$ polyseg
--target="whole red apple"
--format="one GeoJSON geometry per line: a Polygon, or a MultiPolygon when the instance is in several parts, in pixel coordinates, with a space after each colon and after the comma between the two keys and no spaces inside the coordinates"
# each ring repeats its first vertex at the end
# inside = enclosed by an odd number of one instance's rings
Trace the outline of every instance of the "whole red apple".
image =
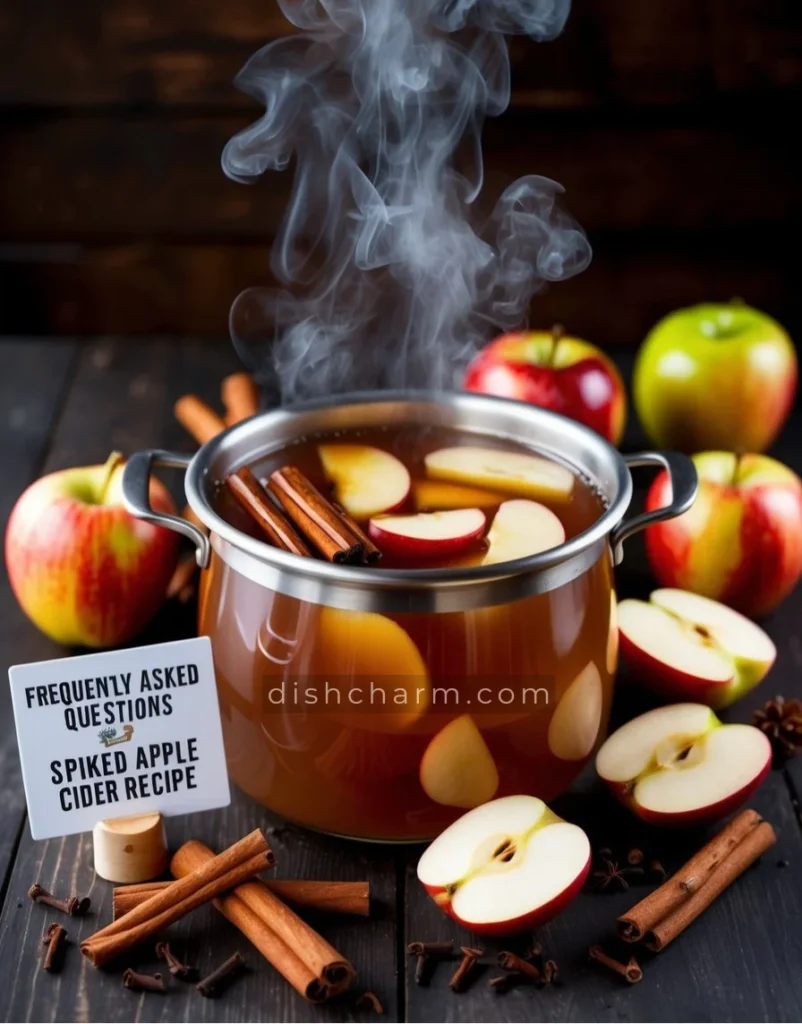
{"type": "MultiPolygon", "coordinates": [[[[759,616],[771,611],[787,596],[802,575],[802,481],[792,470],[768,456],[753,454],[738,456],[729,452],[706,452],[692,456],[700,481],[699,494],[690,510],[678,518],[650,527],[646,532],[646,546],[651,567],[662,586],[681,588],[719,600],[748,615],[759,616]]],[[[656,478],[646,498],[647,511],[664,506],[670,499],[670,484],[664,472],[656,478]]]]}
{"type": "Polygon", "coordinates": [[[474,358],[467,369],[464,384],[466,390],[524,401],[568,416],[592,428],[613,444],[620,442],[626,419],[626,390],[618,370],[608,357],[592,344],[574,337],[563,335],[559,327],[552,330],[508,334],[495,339],[474,358]]]}
{"type": "MultiPolygon", "coordinates": [[[[121,489],[123,458],[115,452],[104,465],[68,469],[47,475],[30,486],[18,500],[10,516],[5,537],[6,563],[11,586],[22,609],[43,632],[59,643],[92,647],[112,647],[135,637],[159,608],[177,561],[179,539],[176,533],[131,517],[123,507],[121,489]]],[[[150,495],[152,507],[158,511],[175,512],[173,504],[164,486],[153,480],[150,495]]]]}

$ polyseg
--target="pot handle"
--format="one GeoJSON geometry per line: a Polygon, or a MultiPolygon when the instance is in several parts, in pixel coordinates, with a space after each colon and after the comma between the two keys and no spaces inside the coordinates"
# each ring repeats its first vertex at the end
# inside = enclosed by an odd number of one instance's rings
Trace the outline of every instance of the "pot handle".
{"type": "Polygon", "coordinates": [[[134,516],[143,520],[181,533],[192,541],[196,549],[196,561],[201,568],[207,568],[210,557],[210,542],[205,533],[192,523],[175,515],[157,512],[150,507],[149,490],[151,474],[154,467],[160,466],[186,469],[192,460],[192,456],[155,449],[137,452],[127,460],[123,471],[122,488],[123,502],[127,511],[134,516]]]}
{"type": "Polygon", "coordinates": [[[676,517],[688,510],[696,497],[698,486],[698,478],[694,464],[688,456],[675,452],[641,452],[622,456],[629,468],[644,466],[660,466],[668,472],[671,488],[672,498],[668,505],[661,508],[639,514],[628,520],[624,520],[611,532],[611,544],[613,549],[615,565],[620,564],[623,558],[623,542],[629,537],[650,525],[676,517]]]}

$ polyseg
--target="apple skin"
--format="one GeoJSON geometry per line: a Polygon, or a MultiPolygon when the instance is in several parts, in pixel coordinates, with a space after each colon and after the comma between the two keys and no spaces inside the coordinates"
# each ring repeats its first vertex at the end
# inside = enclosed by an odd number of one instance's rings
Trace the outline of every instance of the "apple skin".
{"type": "Polygon", "coordinates": [[[762,452],[769,447],[783,425],[792,406],[797,384],[797,360],[793,344],[784,329],[770,316],[739,302],[718,304],[708,303],[679,310],[663,318],[650,332],[638,352],[633,379],[633,401],[644,430],[658,447],[691,452],[716,449],[762,452]]]}
{"type": "MultiPolygon", "coordinates": [[[[480,512],[481,520],[473,531],[454,537],[436,539],[403,535],[384,529],[382,525],[383,517],[375,517],[369,521],[368,534],[384,553],[395,557],[425,560],[452,557],[471,547],[484,533],[486,526],[486,517],[480,512]]],[[[433,515],[430,513],[423,513],[419,515],[433,515]]]]}
{"type": "Polygon", "coordinates": [[[548,331],[537,331],[506,334],[496,339],[483,349],[468,366],[463,385],[466,390],[519,400],[563,414],[590,427],[614,445],[618,444],[623,433],[626,417],[626,390],[620,374],[611,360],[593,345],[580,339],[548,331]]]}
{"type": "Polygon", "coordinates": [[[458,923],[476,934],[499,937],[507,936],[542,926],[562,912],[580,893],[587,879],[593,856],[589,855],[586,865],[574,881],[564,890],[547,903],[542,905],[531,912],[506,921],[478,923],[463,920],[455,913],[450,899],[444,899],[445,887],[422,884],[441,910],[458,923]]]}
{"type": "MultiPolygon", "coordinates": [[[[692,456],[700,480],[698,497],[690,510],[679,517],[647,528],[646,545],[650,566],[662,586],[685,589],[720,601],[751,617],[763,616],[774,608],[789,594],[802,575],[802,481],[792,470],[768,456],[753,454],[738,456],[728,452],[705,452],[692,456]]],[[[666,505],[670,498],[670,482],[663,472],[654,481],[646,498],[646,509],[650,511],[666,505]]]]}
{"type": "MultiPolygon", "coordinates": [[[[123,508],[121,489],[123,458],[114,454],[106,465],[69,469],[47,475],[31,485],[18,500],[10,516],[5,537],[5,557],[10,583],[21,608],[41,631],[58,643],[96,648],[117,646],[136,636],[161,606],[179,555],[179,536],[174,532],[134,518],[123,508]]],[[[151,506],[157,511],[171,513],[176,510],[165,488],[154,479],[150,492],[151,506]]]]}
{"type": "Polygon", "coordinates": [[[718,820],[741,807],[755,790],[760,786],[769,773],[772,763],[771,748],[767,739],[767,760],[761,773],[738,791],[715,803],[704,807],[678,813],[665,813],[645,808],[637,804],[632,798],[630,790],[626,784],[604,781],[614,796],[626,807],[642,820],[647,823],[671,828],[702,824],[718,820]]]}
{"type": "Polygon", "coordinates": [[[736,691],[735,696],[730,683],[721,684],[713,682],[705,685],[699,679],[673,667],[668,666],[630,641],[623,631],[619,631],[619,651],[634,677],[640,680],[648,680],[649,689],[663,697],[672,701],[692,701],[705,704],[714,709],[723,708],[744,694],[736,691]]]}

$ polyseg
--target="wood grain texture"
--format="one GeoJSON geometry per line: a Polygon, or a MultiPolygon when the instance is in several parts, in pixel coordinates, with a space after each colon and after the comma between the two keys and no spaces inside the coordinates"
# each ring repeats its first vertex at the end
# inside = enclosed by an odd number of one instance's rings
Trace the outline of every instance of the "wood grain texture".
{"type": "MultiPolygon", "coordinates": [[[[562,203],[591,236],[601,233],[677,229],[705,232],[717,229],[780,226],[802,215],[802,199],[796,184],[802,174],[802,158],[785,128],[791,112],[782,106],[770,115],[760,117],[745,136],[742,109],[712,111],[685,125],[680,117],[655,123],[654,119],[563,117],[510,114],[486,122],[483,144],[487,176],[482,204],[489,212],[504,187],[525,174],[538,174],[560,182],[566,193],[562,203]]],[[[220,155],[228,139],[249,122],[245,117],[146,118],[142,116],[65,118],[38,115],[20,118],[6,128],[2,192],[5,242],[100,242],[125,240],[270,241],[279,228],[292,188],[291,173],[269,174],[250,187],[227,180],[220,167],[220,155]]],[[[485,221],[485,209],[474,213],[478,226],[485,221]]]]}
{"type": "MultiPolygon", "coordinates": [[[[0,522],[3,532],[16,498],[37,476],[44,462],[77,354],[77,345],[71,341],[8,340],[0,342],[0,418],[0,463],[3,467],[3,486],[0,490],[0,522]]],[[[22,823],[24,811],[20,766],[16,745],[9,689],[4,680],[0,686],[0,872],[0,892],[3,887],[22,823]]],[[[46,657],[41,639],[25,617],[11,591],[5,572],[0,585],[0,647],[3,653],[4,667],[46,657]]]]}
{"type": "MultiPolygon", "coordinates": [[[[274,0],[232,0],[222,8],[209,0],[175,0],[167,6],[152,0],[116,0],[113,5],[87,0],[78,9],[54,0],[40,0],[34,11],[24,0],[7,0],[0,13],[0,38],[7,40],[0,62],[0,102],[10,105],[87,106],[114,104],[244,106],[249,102],[234,89],[232,79],[248,56],[267,41],[292,31],[274,0]]],[[[709,1],[679,0],[645,9],[637,0],[582,0],[576,4],[563,37],[545,46],[523,38],[511,41],[514,103],[547,107],[596,106],[603,102],[658,103],[685,101],[709,94],[714,82],[709,1]]],[[[736,63],[740,41],[725,33],[721,45],[731,66],[736,63]]],[[[761,20],[756,17],[751,28],[760,47],[761,20]]],[[[763,74],[772,76],[770,64],[763,74]]]]}
{"type": "MultiPolygon", "coordinates": [[[[0,307],[5,325],[19,332],[93,334],[123,332],[148,336],[157,333],[204,335],[220,339],[228,334],[228,311],[233,300],[245,287],[270,284],[268,244],[196,245],[170,242],[165,244],[33,245],[0,247],[0,307]]],[[[562,322],[569,330],[602,345],[637,345],[658,319],[673,309],[700,301],[725,300],[737,295],[777,317],[795,336],[802,325],[796,274],[781,256],[788,238],[785,231],[723,232],[704,238],[679,234],[593,237],[594,260],[583,274],[540,292],[530,308],[530,324],[538,326],[562,322]]]]}

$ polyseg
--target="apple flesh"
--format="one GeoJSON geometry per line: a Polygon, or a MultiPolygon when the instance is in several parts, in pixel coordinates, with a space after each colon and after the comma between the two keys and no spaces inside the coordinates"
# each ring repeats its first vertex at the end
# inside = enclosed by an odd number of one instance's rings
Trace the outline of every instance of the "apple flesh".
{"type": "Polygon", "coordinates": [[[589,871],[591,856],[589,840],[582,829],[559,818],[538,797],[515,795],[498,799],[468,812],[446,829],[424,852],[418,864],[418,878],[438,906],[458,923],[478,934],[500,936],[538,927],[566,908],[580,891],[589,871]]]}
{"type": "Polygon", "coordinates": [[[495,340],[478,354],[468,367],[464,382],[465,390],[515,399],[555,411],[587,425],[615,445],[621,440],[626,416],[626,393],[623,381],[615,365],[599,349],[585,341],[564,335],[556,330],[508,334],[495,340]]]}
{"type": "Polygon", "coordinates": [[[771,746],[766,736],[751,725],[723,724],[707,705],[685,703],[656,708],[628,722],[607,739],[597,754],[596,769],[615,795],[638,816],[650,824],[681,825],[719,819],[739,807],[764,779],[771,766],[771,746]]]}
{"type": "Polygon", "coordinates": [[[551,460],[521,452],[508,452],[490,448],[470,446],[461,446],[437,450],[425,456],[426,473],[434,479],[450,481],[536,499],[569,500],[573,489],[574,476],[567,468],[551,460]]]}
{"type": "Polygon", "coordinates": [[[485,508],[497,506],[505,499],[505,495],[482,488],[467,486],[435,480],[417,480],[412,485],[415,503],[418,511],[437,511],[478,507],[485,508]]]}
{"type": "Polygon", "coordinates": [[[374,516],[397,509],[404,504],[410,491],[411,481],[409,473],[401,461],[390,453],[371,446],[333,443],[318,446],[318,452],[326,477],[333,484],[336,501],[356,520],[366,520],[374,516]]]}
{"type": "MultiPolygon", "coordinates": [[[[647,554],[653,571],[661,585],[686,589],[720,600],[750,616],[761,616],[772,610],[788,595],[802,577],[802,480],[790,469],[768,456],[749,454],[738,456],[730,452],[705,452],[692,456],[700,482],[698,495],[691,509],[678,518],[647,528],[646,537],[647,554]]],[[[646,509],[650,511],[667,505],[671,497],[669,478],[663,473],[656,478],[647,496],[646,509]]]]}
{"type": "Polygon", "coordinates": [[[499,785],[498,771],[491,753],[472,717],[466,714],[451,721],[435,735],[429,743],[422,757],[419,770],[420,783],[427,796],[437,804],[472,809],[492,799],[499,785]]]}
{"type": "Polygon", "coordinates": [[[499,508],[487,536],[488,549],[481,563],[486,565],[502,563],[534,555],[562,544],[565,540],[565,531],[558,517],[544,505],[525,499],[513,499],[502,504],[499,508]]]}
{"type": "MultiPolygon", "coordinates": [[[[68,469],[42,477],[24,492],[12,510],[5,536],[5,557],[10,583],[21,608],[41,631],[58,643],[96,648],[112,647],[133,639],[161,606],[180,551],[177,533],[132,517],[122,505],[123,457],[114,452],[105,465],[68,469]]],[[[150,505],[158,512],[175,513],[174,505],[163,485],[153,479],[150,490],[150,505]]]]}
{"type": "Polygon", "coordinates": [[[782,327],[771,317],[738,301],[720,304],[708,303],[679,310],[665,317],[652,329],[638,352],[633,378],[634,402],[644,428],[656,446],[691,453],[712,448],[757,452],[765,451],[778,434],[792,406],[797,384],[797,360],[793,343],[782,327]],[[711,395],[715,395],[715,408],[711,408],[711,395]]]}
{"type": "Polygon", "coordinates": [[[559,760],[578,761],[587,757],[595,746],[601,727],[603,707],[603,691],[601,678],[598,668],[593,662],[589,662],[570,684],[560,698],[549,724],[547,739],[549,749],[559,760]]]}
{"type": "Polygon", "coordinates": [[[396,557],[420,560],[447,558],[461,553],[477,541],[485,531],[486,519],[482,510],[475,508],[415,514],[406,516],[388,515],[370,519],[368,533],[383,553],[396,557]]]}

